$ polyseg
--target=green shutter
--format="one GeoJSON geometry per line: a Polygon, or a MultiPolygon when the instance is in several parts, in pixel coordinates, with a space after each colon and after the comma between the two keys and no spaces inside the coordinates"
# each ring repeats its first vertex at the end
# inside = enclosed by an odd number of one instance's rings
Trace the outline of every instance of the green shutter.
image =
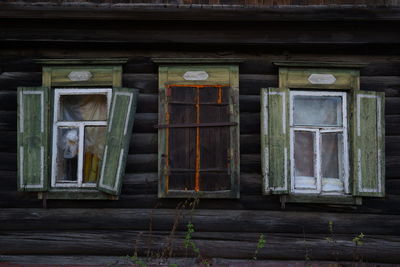
{"type": "Polygon", "coordinates": [[[353,95],[353,123],[352,127],[353,133],[353,178],[353,194],[359,196],[365,196],[384,197],[385,178],[384,159],[385,154],[384,147],[384,93],[360,91],[355,91],[353,95]]]}
{"type": "Polygon", "coordinates": [[[122,181],[125,171],[125,167],[129,146],[129,142],[132,130],[137,103],[138,93],[138,89],[120,88],[113,88],[113,93],[110,113],[107,128],[107,135],[105,148],[101,168],[101,173],[98,185],[98,189],[104,192],[114,195],[119,195],[121,189],[122,181]]]}
{"type": "Polygon", "coordinates": [[[263,193],[267,194],[271,193],[276,194],[283,194],[289,192],[289,141],[288,106],[289,90],[287,89],[268,88],[268,89],[261,89],[261,149],[263,182],[263,193]]]}
{"type": "Polygon", "coordinates": [[[18,157],[18,175],[17,185],[19,191],[46,191],[48,184],[48,106],[48,95],[47,88],[43,87],[37,87],[33,88],[25,87],[18,87],[18,120],[17,124],[18,132],[18,147],[17,151],[18,157]]]}

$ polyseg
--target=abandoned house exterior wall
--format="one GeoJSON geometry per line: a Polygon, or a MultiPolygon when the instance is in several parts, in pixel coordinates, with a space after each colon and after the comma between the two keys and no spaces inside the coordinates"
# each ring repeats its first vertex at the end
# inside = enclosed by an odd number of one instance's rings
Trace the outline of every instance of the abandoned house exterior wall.
{"type": "MultiPolygon", "coordinates": [[[[340,1],[342,5],[329,6],[329,1],[315,1],[311,7],[300,1],[231,1],[196,1],[137,3],[130,1],[108,1],[74,2],[44,1],[36,2],[4,1],[0,5],[0,162],[0,261],[23,262],[46,260],[57,262],[87,262],[78,256],[124,256],[136,253],[140,256],[161,253],[168,257],[197,257],[193,250],[185,248],[184,240],[189,220],[196,228],[191,239],[199,249],[203,258],[253,259],[259,235],[264,234],[266,246],[258,251],[257,259],[280,260],[329,260],[352,261],[356,252],[365,262],[400,263],[400,165],[400,48],[400,10],[398,1],[340,1]],[[265,194],[262,169],[261,88],[280,88],[280,71],[284,66],[278,62],[314,62],[338,62],[346,65],[345,70],[359,70],[359,90],[384,93],[385,156],[384,196],[362,196],[362,202],[342,203],[313,201],[283,202],[280,194],[265,194]],[[43,59],[82,60],[123,59],[119,87],[138,89],[136,108],[120,193],[117,199],[38,199],[37,192],[17,192],[17,87],[43,87],[43,59]],[[237,141],[240,164],[234,171],[238,170],[235,196],[206,198],[199,195],[194,209],[187,197],[166,197],[160,193],[159,152],[160,111],[160,71],[163,66],[191,67],[191,58],[198,65],[216,66],[221,65],[235,66],[238,71],[237,82],[238,120],[223,118],[228,127],[238,127],[237,141]],[[352,240],[363,233],[362,246],[352,240]],[[164,64],[160,58],[172,61],[164,64]]],[[[213,86],[222,93],[211,100],[222,106],[225,102],[223,85],[213,86]]],[[[194,121],[190,127],[200,127],[201,121],[194,121]]]]}

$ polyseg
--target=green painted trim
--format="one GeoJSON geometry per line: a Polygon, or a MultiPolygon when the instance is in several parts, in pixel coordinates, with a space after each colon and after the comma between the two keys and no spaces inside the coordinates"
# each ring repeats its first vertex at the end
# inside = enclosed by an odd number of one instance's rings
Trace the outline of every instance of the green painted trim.
{"type": "Polygon", "coordinates": [[[245,59],[241,58],[154,58],[150,59],[155,63],[160,64],[212,64],[218,64],[237,63],[241,63],[245,61],[245,59]]]}
{"type": "Polygon", "coordinates": [[[139,93],[139,89],[125,88],[113,88],[113,93],[112,98],[111,109],[107,123],[107,132],[104,151],[100,166],[101,170],[97,186],[99,190],[112,195],[119,195],[122,187],[122,182],[125,172],[126,161],[128,156],[129,144],[135,117],[137,105],[137,101],[139,93]]]}
{"type": "Polygon", "coordinates": [[[229,198],[231,197],[236,198],[240,198],[240,122],[239,99],[239,65],[233,65],[229,67],[230,95],[229,101],[230,103],[230,121],[237,123],[236,127],[230,127],[230,144],[231,162],[230,166],[231,178],[231,193],[225,197],[229,198]]]}
{"type": "Polygon", "coordinates": [[[369,64],[368,63],[364,63],[344,62],[333,62],[335,61],[329,62],[324,62],[304,61],[277,61],[272,63],[275,65],[281,67],[320,67],[341,68],[361,68],[365,67],[369,64]]]}
{"type": "Polygon", "coordinates": [[[352,69],[325,67],[306,67],[295,66],[291,67],[279,67],[279,87],[282,88],[298,89],[321,90],[360,90],[360,84],[359,80],[360,72],[358,69],[352,69]],[[314,84],[309,81],[309,77],[314,74],[329,74],[333,75],[336,79],[334,83],[330,84],[314,84]]]}
{"type": "Polygon", "coordinates": [[[271,190],[269,184],[268,174],[269,172],[269,160],[268,153],[269,149],[268,118],[268,88],[261,88],[260,91],[260,127],[261,157],[261,162],[262,184],[262,191],[263,195],[271,195],[271,190]]]}
{"type": "Polygon", "coordinates": [[[42,198],[48,199],[71,200],[118,200],[118,196],[115,196],[103,193],[97,190],[87,190],[89,189],[81,190],[76,189],[74,190],[68,189],[64,190],[60,189],[60,190],[56,189],[52,189],[47,192],[43,193],[38,193],[38,199],[44,199],[42,198]]]}
{"type": "Polygon", "coordinates": [[[35,59],[35,63],[36,62],[43,65],[108,65],[123,64],[127,63],[128,59],[129,58],[107,58],[103,59],[35,59]]]}
{"type": "Polygon", "coordinates": [[[47,191],[49,182],[48,180],[49,162],[48,157],[49,141],[48,137],[49,119],[48,108],[49,96],[47,87],[17,87],[17,103],[18,101],[17,116],[17,187],[18,191],[47,191]]]}
{"type": "Polygon", "coordinates": [[[384,112],[384,104],[385,98],[383,93],[371,91],[358,91],[353,93],[353,102],[352,143],[352,162],[353,184],[353,195],[377,197],[385,197],[385,144],[384,139],[385,135],[384,112]],[[359,163],[361,167],[361,173],[359,173],[359,163]],[[379,135],[379,128],[381,132],[379,135]]]}
{"type": "Polygon", "coordinates": [[[42,85],[49,87],[80,87],[97,86],[101,86],[120,87],[122,84],[122,66],[110,65],[87,65],[81,64],[79,65],[72,65],[64,66],[60,65],[48,66],[43,66],[42,73],[42,85]],[[73,81],[69,80],[68,75],[71,71],[90,71],[93,76],[86,81],[73,81]]]}
{"type": "Polygon", "coordinates": [[[298,195],[283,195],[279,198],[283,206],[286,203],[315,203],[324,204],[347,205],[362,205],[362,198],[360,197],[355,197],[347,195],[341,196],[332,196],[310,195],[302,195],[296,194],[298,195]]]}
{"type": "Polygon", "coordinates": [[[290,183],[290,138],[289,115],[289,89],[272,88],[268,88],[267,104],[265,103],[268,116],[262,119],[267,119],[266,123],[267,129],[262,129],[262,134],[265,139],[262,144],[263,158],[262,166],[264,171],[263,176],[264,184],[267,185],[271,194],[284,194],[289,193],[290,183]],[[267,149],[266,151],[266,145],[268,145],[267,149]]]}

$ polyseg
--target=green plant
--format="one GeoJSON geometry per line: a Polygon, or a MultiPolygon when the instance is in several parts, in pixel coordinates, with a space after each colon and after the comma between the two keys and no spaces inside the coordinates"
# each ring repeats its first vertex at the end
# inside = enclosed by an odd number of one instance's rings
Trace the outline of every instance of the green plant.
{"type": "Polygon", "coordinates": [[[365,237],[363,233],[358,234],[360,235],[354,237],[352,240],[352,242],[357,246],[355,247],[363,245],[363,241],[362,241],[364,237],[365,237]]]}
{"type": "Polygon", "coordinates": [[[192,234],[196,231],[194,230],[194,226],[191,222],[188,222],[187,226],[186,224],[186,231],[184,241],[184,245],[186,249],[191,248],[192,250],[196,255],[198,258],[200,255],[200,251],[192,239],[192,234]]]}
{"type": "Polygon", "coordinates": [[[257,244],[256,249],[254,253],[253,259],[256,260],[257,260],[257,256],[260,250],[265,247],[266,241],[263,234],[260,234],[257,244]]]}
{"type": "Polygon", "coordinates": [[[205,266],[210,266],[210,264],[209,260],[205,258],[201,255],[200,250],[192,239],[192,235],[195,231],[193,223],[190,220],[186,226],[186,231],[184,239],[184,245],[186,249],[190,249],[189,248],[193,251],[196,256],[196,258],[201,262],[199,263],[205,266]]]}
{"type": "Polygon", "coordinates": [[[355,246],[353,252],[353,266],[355,266],[354,262],[360,262],[360,264],[363,260],[362,254],[361,256],[358,251],[360,246],[364,245],[363,244],[363,240],[365,236],[363,233],[360,233],[352,239],[352,243],[353,242],[355,246]]]}

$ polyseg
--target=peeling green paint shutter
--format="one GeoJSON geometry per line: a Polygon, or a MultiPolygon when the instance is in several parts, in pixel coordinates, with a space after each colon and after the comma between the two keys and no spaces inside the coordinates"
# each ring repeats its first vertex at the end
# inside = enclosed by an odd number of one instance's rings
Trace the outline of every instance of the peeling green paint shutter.
{"type": "Polygon", "coordinates": [[[385,184],[385,163],[384,139],[385,135],[384,130],[384,93],[361,91],[355,91],[353,95],[353,155],[353,194],[359,196],[366,196],[383,197],[385,184]]]}
{"type": "Polygon", "coordinates": [[[18,159],[18,175],[17,185],[19,191],[46,191],[48,184],[48,105],[48,95],[47,88],[43,87],[18,87],[18,120],[17,124],[18,132],[18,147],[17,151],[18,159]]]}
{"type": "Polygon", "coordinates": [[[129,143],[136,111],[137,101],[139,91],[137,89],[121,88],[113,88],[113,94],[112,98],[111,109],[107,126],[107,135],[101,168],[101,173],[98,185],[98,189],[104,192],[114,195],[119,195],[121,189],[122,181],[125,171],[125,166],[129,147],[129,143]]]}
{"type": "Polygon", "coordinates": [[[271,193],[276,194],[284,194],[289,192],[289,143],[288,104],[289,90],[287,89],[268,88],[268,89],[261,89],[261,137],[263,185],[263,193],[267,194],[271,193]]]}

